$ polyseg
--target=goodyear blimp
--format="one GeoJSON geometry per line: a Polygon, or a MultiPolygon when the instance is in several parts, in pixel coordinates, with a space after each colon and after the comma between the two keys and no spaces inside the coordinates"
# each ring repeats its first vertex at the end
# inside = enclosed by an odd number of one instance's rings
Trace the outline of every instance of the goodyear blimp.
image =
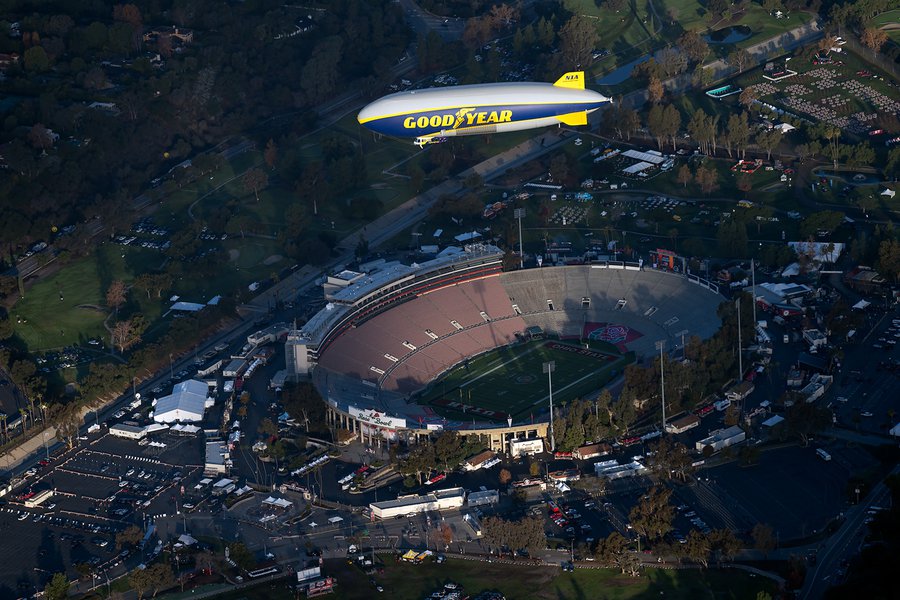
{"type": "Polygon", "coordinates": [[[443,141],[448,137],[514,131],[562,124],[570,126],[587,125],[587,115],[611,100],[596,91],[585,89],[583,72],[571,72],[565,74],[553,84],[534,82],[518,82],[470,85],[407,91],[389,95],[366,106],[358,115],[359,123],[380,134],[399,137],[413,137],[417,146],[443,141]]]}

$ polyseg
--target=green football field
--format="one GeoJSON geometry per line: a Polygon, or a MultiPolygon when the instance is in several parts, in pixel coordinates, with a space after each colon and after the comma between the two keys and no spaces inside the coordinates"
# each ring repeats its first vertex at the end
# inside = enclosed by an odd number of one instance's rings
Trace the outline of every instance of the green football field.
{"type": "Polygon", "coordinates": [[[548,377],[543,371],[543,364],[550,361],[556,363],[552,377],[554,404],[562,404],[601,388],[633,359],[632,354],[624,355],[612,345],[594,342],[588,348],[574,341],[536,340],[530,343],[497,349],[458,365],[433,383],[420,395],[419,403],[431,406],[436,413],[451,419],[466,420],[470,419],[504,421],[510,416],[517,421],[531,414],[536,415],[547,407],[549,398],[548,377]]]}

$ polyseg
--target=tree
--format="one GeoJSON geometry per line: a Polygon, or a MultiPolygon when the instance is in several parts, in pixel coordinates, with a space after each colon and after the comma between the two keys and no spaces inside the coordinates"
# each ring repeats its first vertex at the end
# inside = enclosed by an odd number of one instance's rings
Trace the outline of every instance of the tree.
{"type": "Polygon", "coordinates": [[[682,73],[686,70],[688,62],[687,56],[682,50],[668,46],[659,52],[659,63],[665,74],[669,77],[682,73]]]}
{"type": "Polygon", "coordinates": [[[682,124],[681,112],[673,105],[667,105],[663,112],[663,129],[666,135],[670,140],[673,147],[673,152],[676,148],[676,143],[677,135],[681,128],[682,124]]]}
{"type": "Polygon", "coordinates": [[[751,536],[754,544],[754,548],[762,552],[766,559],[768,555],[776,546],[776,540],[772,527],[766,524],[758,523],[751,529],[751,536]]]}
{"type": "Polygon", "coordinates": [[[718,189],[718,172],[713,168],[708,168],[702,165],[695,172],[696,183],[700,186],[702,192],[707,195],[718,189]]]}
{"type": "Polygon", "coordinates": [[[154,599],[160,590],[169,586],[176,580],[170,564],[161,562],[153,565],[147,569],[150,582],[150,586],[153,590],[154,599]]]}
{"type": "Polygon", "coordinates": [[[873,27],[868,27],[863,32],[861,36],[861,40],[863,44],[872,50],[873,59],[875,57],[881,48],[888,40],[888,35],[884,30],[873,27]]]}
{"type": "Polygon", "coordinates": [[[64,573],[55,573],[47,584],[44,589],[44,597],[48,600],[64,600],[68,597],[69,589],[69,583],[68,579],[64,573]]]}
{"type": "Polygon", "coordinates": [[[672,493],[670,489],[660,486],[654,486],[630,511],[629,518],[635,532],[641,537],[646,538],[648,542],[654,541],[671,531],[674,517],[674,508],[668,503],[672,493]]]}
{"type": "Polygon", "coordinates": [[[759,146],[767,152],[767,160],[771,160],[771,155],[773,151],[777,147],[781,140],[782,134],[780,130],[774,129],[762,132],[756,136],[756,141],[759,146]]]}
{"type": "Polygon", "coordinates": [[[238,567],[246,571],[251,570],[256,566],[256,561],[253,555],[247,547],[242,542],[234,542],[228,546],[229,550],[229,558],[236,563],[238,567]]]}
{"type": "Polygon", "coordinates": [[[130,320],[118,321],[114,326],[111,333],[111,343],[114,347],[118,348],[120,353],[124,352],[135,345],[140,342],[141,338],[137,328],[135,319],[128,319],[130,320]]]}
{"type": "Polygon", "coordinates": [[[271,418],[266,417],[261,420],[259,424],[257,429],[258,433],[271,439],[273,437],[277,435],[278,431],[277,425],[273,422],[271,418]]]}
{"type": "Polygon", "coordinates": [[[110,285],[106,293],[106,305],[114,310],[117,319],[118,309],[125,303],[127,291],[125,283],[120,280],[114,280],[110,285]]]}
{"type": "Polygon", "coordinates": [[[529,476],[534,477],[540,475],[541,469],[541,464],[536,461],[532,461],[529,465],[529,476]]]}
{"type": "Polygon", "coordinates": [[[651,76],[647,84],[647,89],[648,99],[651,103],[656,104],[662,100],[664,93],[664,89],[659,77],[651,76]]]}
{"type": "Polygon", "coordinates": [[[499,472],[498,480],[501,485],[508,485],[512,478],[511,472],[508,469],[504,468],[499,472]]]}
{"type": "Polygon", "coordinates": [[[747,197],[747,193],[752,190],[752,182],[749,176],[744,173],[739,176],[737,180],[736,185],[739,191],[743,192],[745,198],[747,197]]]}
{"type": "Polygon", "coordinates": [[[80,409],[76,403],[71,402],[64,406],[56,414],[54,418],[54,423],[57,438],[64,442],[69,449],[73,449],[79,433],[79,429],[82,422],[82,417],[80,409]]]}
{"type": "Polygon", "coordinates": [[[24,54],[24,63],[26,71],[40,73],[48,70],[50,66],[49,58],[43,47],[39,46],[34,46],[27,49],[24,54]]]}
{"type": "Polygon", "coordinates": [[[880,243],[878,251],[878,259],[879,271],[887,277],[900,282],[900,243],[895,239],[889,240],[884,240],[880,243]]]}
{"type": "Polygon", "coordinates": [[[688,558],[693,561],[702,565],[704,568],[708,566],[708,561],[711,549],[709,539],[704,534],[697,530],[691,530],[687,537],[685,545],[685,552],[688,558]]]}
{"type": "Polygon", "coordinates": [[[726,59],[727,63],[737,69],[740,74],[753,63],[753,57],[746,49],[738,48],[729,54],[726,59]]]}
{"type": "Polygon", "coordinates": [[[749,141],[750,134],[749,121],[746,111],[739,114],[740,115],[733,114],[729,117],[728,124],[725,133],[726,148],[730,158],[732,155],[732,149],[737,150],[739,159],[745,157],[746,146],[749,141]]]}
{"type": "Polygon", "coordinates": [[[152,577],[146,568],[142,569],[136,569],[130,574],[128,579],[129,583],[136,593],[138,600],[141,600],[144,594],[152,585],[152,577]]]}
{"type": "Polygon", "coordinates": [[[750,86],[742,90],[739,96],[739,100],[740,104],[747,108],[756,100],[758,99],[758,95],[754,87],[750,86]]]}
{"type": "Polygon", "coordinates": [[[709,47],[707,43],[698,31],[690,30],[684,32],[678,39],[677,43],[688,60],[697,63],[701,63],[708,53],[709,47]]]}
{"type": "Polygon", "coordinates": [[[741,549],[741,544],[731,529],[717,529],[711,531],[708,537],[712,550],[716,555],[720,563],[730,561],[737,553],[741,549]]]}
{"type": "Polygon", "coordinates": [[[665,110],[660,104],[655,104],[648,113],[647,118],[647,126],[650,133],[656,140],[660,151],[662,148],[663,141],[667,136],[667,128],[665,120],[665,110]]]}
{"type": "Polygon", "coordinates": [[[123,548],[137,545],[143,539],[143,531],[138,527],[133,525],[116,534],[115,542],[117,551],[123,548]]]}
{"type": "Polygon", "coordinates": [[[687,184],[693,182],[694,176],[688,164],[683,164],[679,169],[676,178],[677,178],[677,182],[682,184],[685,189],[687,184]]]}
{"type": "Polygon", "coordinates": [[[32,147],[36,149],[45,150],[53,146],[53,139],[52,132],[41,123],[35,123],[28,132],[27,138],[32,147]]]}
{"type": "Polygon", "coordinates": [[[268,186],[269,182],[268,175],[262,170],[258,168],[252,168],[245,173],[242,181],[245,192],[253,192],[256,198],[256,201],[259,202],[259,191],[268,186]]]}
{"type": "Polygon", "coordinates": [[[277,159],[277,148],[273,139],[270,138],[267,143],[266,147],[264,151],[264,160],[268,167],[274,170],[277,159]]]}
{"type": "Polygon", "coordinates": [[[596,45],[598,36],[596,27],[592,21],[584,17],[576,15],[569,19],[559,32],[561,53],[568,66],[579,67],[588,65],[591,61],[593,50],[596,45]]]}
{"type": "Polygon", "coordinates": [[[491,21],[491,25],[494,29],[499,30],[510,26],[518,20],[519,16],[519,11],[518,7],[508,4],[503,3],[492,6],[489,16],[491,21]]]}

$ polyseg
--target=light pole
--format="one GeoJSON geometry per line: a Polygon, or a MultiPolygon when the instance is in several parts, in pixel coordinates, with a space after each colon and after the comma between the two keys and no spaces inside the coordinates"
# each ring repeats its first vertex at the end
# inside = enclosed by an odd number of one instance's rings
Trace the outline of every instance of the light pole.
{"type": "Polygon", "coordinates": [[[170,369],[170,378],[174,383],[173,364],[173,360],[171,352],[169,355],[170,369]]]}
{"type": "Polygon", "coordinates": [[[666,420],[665,403],[665,394],[664,371],[664,355],[663,351],[665,346],[665,340],[660,340],[655,343],[660,352],[660,365],[661,387],[662,418],[662,432],[665,433],[666,420]]]}
{"type": "Polygon", "coordinates": [[[738,349],[739,371],[739,376],[737,382],[740,383],[743,378],[742,358],[741,319],[741,298],[739,296],[735,303],[737,311],[738,331],[738,349]]]}
{"type": "Polygon", "coordinates": [[[520,265],[520,269],[524,268],[523,240],[522,237],[522,220],[526,213],[525,208],[515,208],[513,215],[518,221],[519,233],[519,243],[520,265]]]}
{"type": "Polygon", "coordinates": [[[45,429],[43,430],[42,431],[42,436],[43,444],[45,451],[45,456],[47,461],[49,461],[50,457],[49,455],[49,451],[46,440],[46,429],[45,429]]]}
{"type": "Polygon", "coordinates": [[[753,298],[752,307],[753,321],[754,329],[757,325],[756,301],[755,278],[755,260],[751,258],[751,286],[753,298]]]}
{"type": "Polygon", "coordinates": [[[553,407],[552,384],[552,373],[555,369],[555,361],[543,362],[543,372],[548,375],[549,398],[550,416],[550,426],[551,448],[551,452],[555,452],[555,447],[553,407]]]}

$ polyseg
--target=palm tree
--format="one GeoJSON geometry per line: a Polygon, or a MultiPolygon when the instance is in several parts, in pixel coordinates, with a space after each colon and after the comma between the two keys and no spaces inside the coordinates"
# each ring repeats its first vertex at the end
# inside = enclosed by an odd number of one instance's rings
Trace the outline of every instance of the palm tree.
{"type": "Polygon", "coordinates": [[[27,430],[27,423],[28,413],[27,409],[23,407],[19,409],[20,416],[22,421],[23,429],[23,436],[27,430]]]}
{"type": "Polygon", "coordinates": [[[4,442],[8,441],[7,428],[7,418],[8,418],[6,413],[0,413],[0,433],[2,433],[4,442]]]}

